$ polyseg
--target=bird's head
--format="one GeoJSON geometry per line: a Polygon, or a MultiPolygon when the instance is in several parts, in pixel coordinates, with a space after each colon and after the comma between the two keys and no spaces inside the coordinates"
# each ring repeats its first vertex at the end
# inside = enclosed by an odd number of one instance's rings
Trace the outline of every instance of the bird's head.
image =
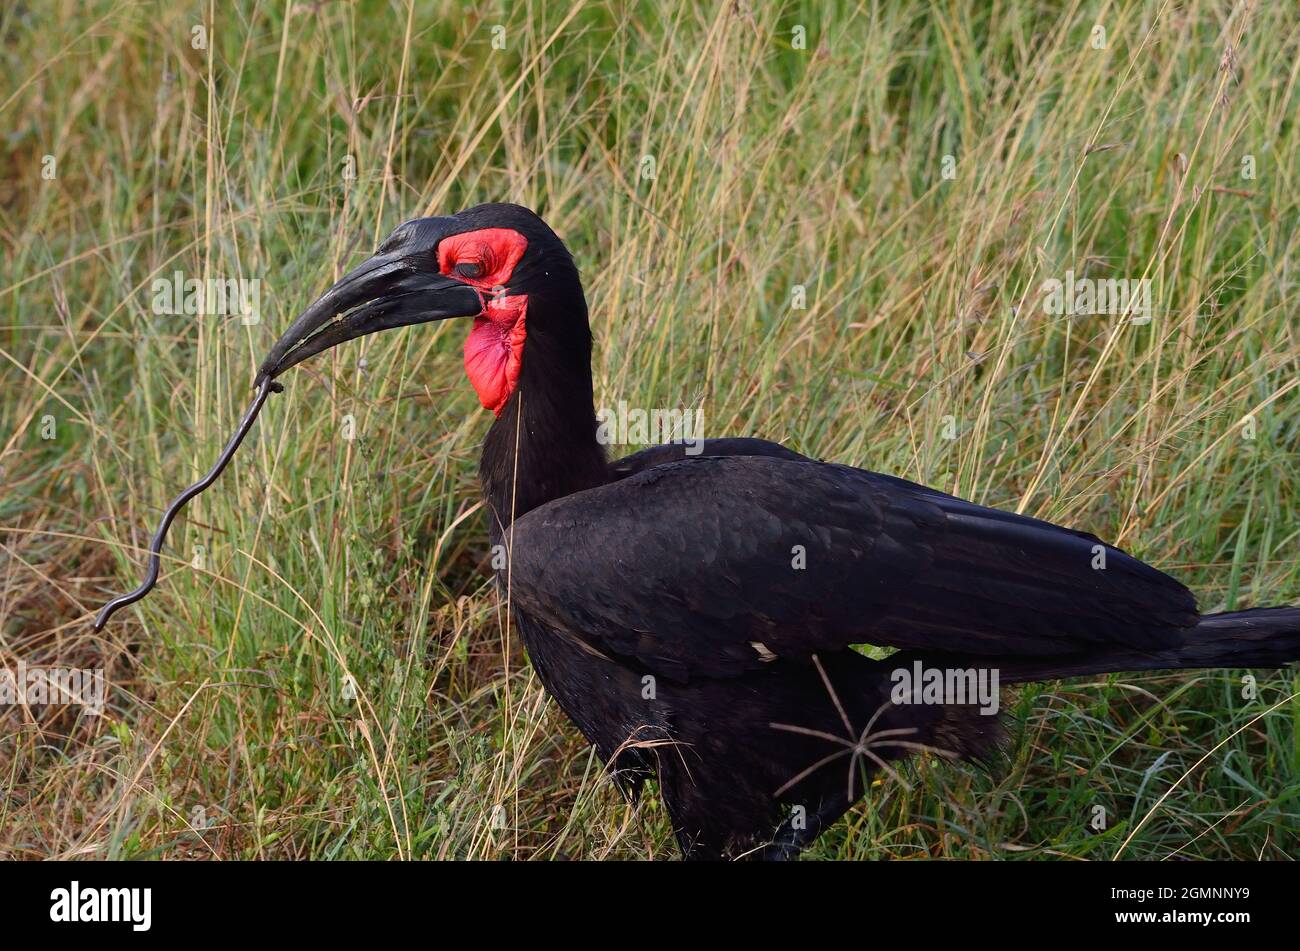
{"type": "Polygon", "coordinates": [[[383,330],[459,317],[474,318],[464,349],[466,372],[484,406],[499,414],[517,387],[526,355],[549,344],[551,349],[576,348],[589,358],[590,338],[585,301],[575,265],[563,243],[535,213],[515,204],[483,204],[451,216],[414,219],[397,227],[370,258],[346,274],[305,310],[276,343],[259,369],[258,384],[343,341],[383,330]]]}

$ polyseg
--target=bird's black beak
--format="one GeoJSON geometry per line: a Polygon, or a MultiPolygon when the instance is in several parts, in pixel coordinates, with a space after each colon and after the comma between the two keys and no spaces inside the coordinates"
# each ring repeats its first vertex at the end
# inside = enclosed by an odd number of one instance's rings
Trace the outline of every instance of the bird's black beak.
{"type": "Polygon", "coordinates": [[[453,278],[418,267],[410,256],[380,253],[349,272],[305,310],[275,344],[260,367],[255,384],[272,379],[294,365],[341,342],[382,330],[464,316],[476,316],[482,312],[483,300],[477,289],[453,278]]]}

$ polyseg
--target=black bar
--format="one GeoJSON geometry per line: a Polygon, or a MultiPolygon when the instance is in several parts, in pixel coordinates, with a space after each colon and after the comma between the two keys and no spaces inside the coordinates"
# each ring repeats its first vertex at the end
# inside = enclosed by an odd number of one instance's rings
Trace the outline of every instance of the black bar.
{"type": "MultiPolygon", "coordinates": [[[[155,939],[318,938],[332,942],[431,927],[437,941],[447,941],[463,927],[484,940],[507,940],[510,930],[542,926],[595,928],[604,923],[651,941],[666,928],[685,936],[704,920],[735,933],[792,927],[815,934],[849,927],[866,936],[900,929],[919,937],[1014,935],[1041,941],[1095,934],[1183,937],[1192,930],[1228,940],[1256,929],[1276,935],[1294,920],[1295,869],[1276,863],[1059,863],[1007,862],[794,863],[783,865],[648,863],[6,863],[0,864],[0,907],[11,939],[32,931],[77,939],[111,937],[131,942],[155,939]],[[132,922],[52,922],[61,894],[70,900],[73,881],[83,902],[89,889],[149,889],[149,930],[135,931],[132,922]]],[[[98,892],[88,907],[99,910],[98,892]]]]}

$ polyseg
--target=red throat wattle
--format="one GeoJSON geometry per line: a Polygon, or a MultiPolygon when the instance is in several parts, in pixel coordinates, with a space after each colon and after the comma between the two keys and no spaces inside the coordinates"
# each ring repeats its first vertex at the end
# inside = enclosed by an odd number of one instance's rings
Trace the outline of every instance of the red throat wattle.
{"type": "Polygon", "coordinates": [[[440,271],[479,289],[484,299],[483,313],[477,317],[463,348],[466,373],[483,406],[499,416],[518,383],[526,331],[527,295],[504,295],[504,289],[527,248],[527,239],[514,229],[490,228],[449,236],[439,243],[438,254],[440,271]]]}
{"type": "Polygon", "coordinates": [[[473,328],[465,341],[464,356],[466,372],[483,406],[499,416],[517,384],[521,367],[526,328],[527,297],[522,295],[491,299],[486,302],[484,315],[475,318],[473,328]]]}

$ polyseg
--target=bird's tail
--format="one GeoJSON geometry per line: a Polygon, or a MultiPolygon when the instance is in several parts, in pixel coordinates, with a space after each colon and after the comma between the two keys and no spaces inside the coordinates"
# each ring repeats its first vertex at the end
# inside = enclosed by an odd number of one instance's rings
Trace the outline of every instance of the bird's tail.
{"type": "Polygon", "coordinates": [[[1181,644],[1153,651],[1116,647],[1075,655],[1034,658],[1016,658],[997,665],[1002,683],[1014,683],[1129,671],[1170,669],[1276,667],[1300,660],[1300,607],[1277,607],[1216,614],[1203,616],[1181,644]]]}

